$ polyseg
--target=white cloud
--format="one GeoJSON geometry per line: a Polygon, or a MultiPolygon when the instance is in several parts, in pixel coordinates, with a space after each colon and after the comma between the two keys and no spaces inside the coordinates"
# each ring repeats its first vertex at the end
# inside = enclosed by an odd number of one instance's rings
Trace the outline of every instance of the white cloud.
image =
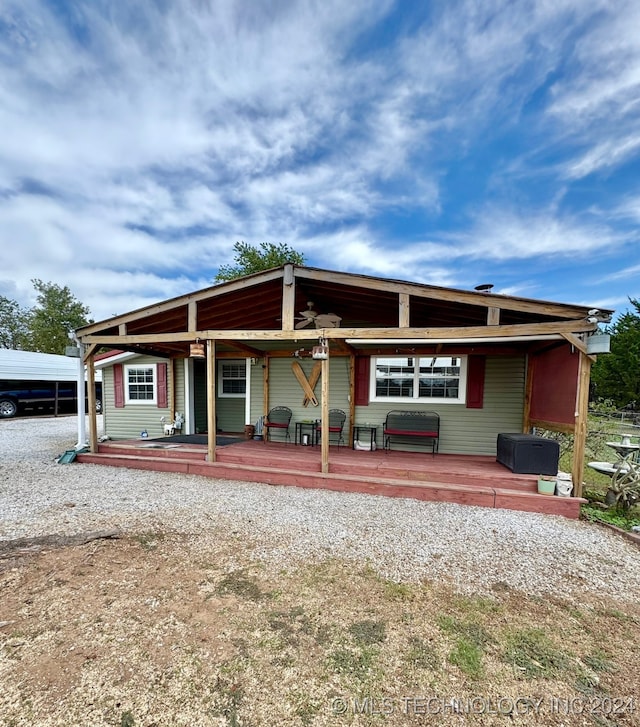
{"type": "MultiPolygon", "coordinates": [[[[320,266],[456,286],[483,272],[481,261],[499,263],[593,253],[629,239],[602,214],[563,212],[557,189],[600,169],[614,170],[637,154],[636,108],[639,44],[634,32],[638,10],[629,2],[621,12],[604,0],[465,1],[411,7],[388,1],[252,2],[95,3],[83,0],[64,6],[77,29],[70,31],[46,0],[6,0],[0,11],[0,219],[1,260],[23,296],[30,295],[30,277],[68,284],[77,296],[82,292],[96,317],[187,291],[213,279],[218,264],[229,261],[235,240],[287,242],[320,266]],[[526,140],[530,124],[545,135],[537,150],[541,156],[568,137],[573,148],[558,183],[556,157],[545,167],[558,204],[511,196],[511,184],[523,185],[539,172],[528,159],[488,160],[494,173],[483,201],[467,195],[465,185],[447,190],[447,174],[500,129],[526,140]],[[545,118],[532,112],[525,129],[519,126],[527,103],[556,74],[552,101],[545,118]],[[385,15],[404,11],[417,20],[394,35],[385,15]]],[[[516,290],[532,283],[520,282],[505,286],[516,290]]]]}

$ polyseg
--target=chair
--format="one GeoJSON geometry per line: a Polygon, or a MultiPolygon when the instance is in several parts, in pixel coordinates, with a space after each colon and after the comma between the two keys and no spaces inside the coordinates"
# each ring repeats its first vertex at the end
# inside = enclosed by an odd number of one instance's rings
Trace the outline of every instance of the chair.
{"type": "MultiPolygon", "coordinates": [[[[344,411],[339,409],[331,409],[329,412],[329,423],[328,430],[330,439],[332,434],[337,436],[337,445],[344,444],[343,430],[346,419],[346,415],[344,411]]],[[[319,420],[317,427],[317,434],[319,440],[322,433],[322,426],[319,420]]]]}
{"type": "Polygon", "coordinates": [[[268,441],[272,429],[284,431],[286,441],[290,442],[290,438],[289,427],[292,415],[292,410],[285,406],[276,406],[269,411],[263,423],[264,435],[264,442],[268,441]]]}

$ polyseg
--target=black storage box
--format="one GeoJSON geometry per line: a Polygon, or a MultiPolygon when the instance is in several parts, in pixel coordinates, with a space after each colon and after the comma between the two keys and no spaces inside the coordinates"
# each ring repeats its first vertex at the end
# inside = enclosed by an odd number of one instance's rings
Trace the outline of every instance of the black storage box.
{"type": "Polygon", "coordinates": [[[558,472],[559,452],[559,444],[554,440],[533,435],[517,433],[500,433],[497,439],[497,461],[510,469],[513,473],[551,475],[555,476],[558,472]]]}

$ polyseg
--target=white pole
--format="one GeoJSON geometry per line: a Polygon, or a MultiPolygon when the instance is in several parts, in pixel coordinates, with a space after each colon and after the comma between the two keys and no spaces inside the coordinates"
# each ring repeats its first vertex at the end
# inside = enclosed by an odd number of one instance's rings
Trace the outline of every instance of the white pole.
{"type": "Polygon", "coordinates": [[[79,450],[86,446],[85,393],[85,369],[83,357],[84,348],[72,330],[71,335],[78,350],[77,391],[77,433],[78,439],[74,449],[79,450]]]}

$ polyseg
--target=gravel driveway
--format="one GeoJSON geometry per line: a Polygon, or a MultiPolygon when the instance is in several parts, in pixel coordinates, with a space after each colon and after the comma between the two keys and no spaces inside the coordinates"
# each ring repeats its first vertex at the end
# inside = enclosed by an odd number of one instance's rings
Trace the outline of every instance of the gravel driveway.
{"type": "Polygon", "coordinates": [[[343,558],[357,565],[369,564],[385,577],[413,582],[424,579],[449,580],[463,593],[490,593],[493,588],[507,586],[531,594],[562,596],[579,602],[586,596],[608,603],[613,600],[635,600],[640,592],[640,549],[599,526],[554,516],[365,495],[302,489],[75,463],[58,465],[55,458],[76,443],[76,417],[26,418],[0,421],[0,540],[51,534],[75,534],[92,530],[117,527],[128,533],[159,530],[187,533],[207,540],[221,530],[253,543],[255,557],[277,569],[303,559],[343,558]]]}

